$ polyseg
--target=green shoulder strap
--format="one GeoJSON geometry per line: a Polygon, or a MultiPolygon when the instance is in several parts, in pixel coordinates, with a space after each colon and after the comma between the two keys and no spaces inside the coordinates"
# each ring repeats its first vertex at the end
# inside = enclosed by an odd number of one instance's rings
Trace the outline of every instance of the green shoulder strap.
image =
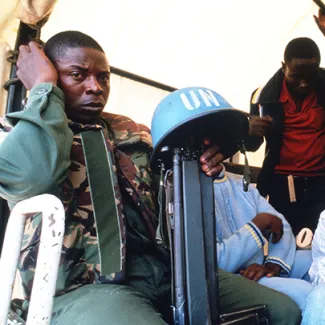
{"type": "Polygon", "coordinates": [[[106,145],[104,135],[102,130],[91,130],[80,133],[82,141],[85,158],[92,202],[94,210],[94,216],[96,223],[101,269],[101,275],[110,275],[122,270],[122,244],[117,203],[117,194],[115,189],[118,184],[114,184],[114,173],[112,156],[106,145]]]}

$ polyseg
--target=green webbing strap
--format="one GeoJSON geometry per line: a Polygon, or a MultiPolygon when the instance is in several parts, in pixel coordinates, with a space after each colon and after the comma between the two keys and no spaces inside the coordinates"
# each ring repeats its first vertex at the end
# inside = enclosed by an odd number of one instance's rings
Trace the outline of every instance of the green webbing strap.
{"type": "Polygon", "coordinates": [[[111,153],[107,149],[104,136],[102,130],[92,130],[81,133],[81,137],[82,141],[88,175],[91,197],[94,210],[94,215],[96,222],[97,234],[101,267],[101,276],[109,275],[118,272],[122,269],[121,240],[118,211],[116,204],[116,195],[114,187],[113,166],[111,153]]]}
{"type": "Polygon", "coordinates": [[[166,244],[166,238],[164,238],[164,233],[163,228],[165,224],[164,222],[165,214],[165,201],[164,174],[164,168],[162,163],[161,170],[159,184],[158,200],[159,208],[159,220],[158,225],[156,231],[156,239],[158,244],[166,244]]]}
{"type": "Polygon", "coordinates": [[[243,179],[243,188],[246,193],[248,190],[249,185],[251,182],[251,172],[248,161],[246,150],[246,148],[243,141],[241,141],[240,146],[240,152],[244,155],[245,159],[245,163],[243,179]]]}

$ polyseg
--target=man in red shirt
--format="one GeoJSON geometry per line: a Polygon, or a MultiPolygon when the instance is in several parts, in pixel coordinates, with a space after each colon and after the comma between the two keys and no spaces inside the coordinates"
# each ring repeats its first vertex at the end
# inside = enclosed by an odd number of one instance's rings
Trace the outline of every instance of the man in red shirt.
{"type": "Polygon", "coordinates": [[[266,154],[258,180],[258,189],[263,196],[268,195],[270,204],[285,216],[292,227],[294,234],[298,233],[302,228],[307,227],[314,231],[317,225],[320,213],[325,209],[325,71],[320,68],[320,50],[314,41],[308,38],[298,38],[289,42],[285,50],[282,66],[263,88],[258,89],[253,93],[251,102],[250,135],[245,142],[246,148],[251,151],[257,150],[263,142],[263,136],[266,140],[266,154]]]}

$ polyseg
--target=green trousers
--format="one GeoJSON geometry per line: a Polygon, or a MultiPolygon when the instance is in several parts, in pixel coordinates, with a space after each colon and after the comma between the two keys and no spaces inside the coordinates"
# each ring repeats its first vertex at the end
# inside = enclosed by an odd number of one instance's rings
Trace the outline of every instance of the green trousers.
{"type": "MultiPolygon", "coordinates": [[[[165,325],[169,324],[162,317],[158,310],[162,305],[164,300],[166,307],[170,304],[166,295],[169,291],[166,282],[155,288],[156,280],[160,282],[161,278],[148,272],[146,281],[137,281],[135,276],[128,285],[87,285],[56,298],[55,299],[51,325],[150,325],[165,325]]],[[[291,299],[283,294],[236,275],[219,270],[220,304],[221,313],[229,312],[235,309],[260,304],[266,304],[272,325],[299,325],[301,321],[301,314],[299,309],[291,299]]],[[[163,271],[157,269],[158,273],[163,271]]]]}

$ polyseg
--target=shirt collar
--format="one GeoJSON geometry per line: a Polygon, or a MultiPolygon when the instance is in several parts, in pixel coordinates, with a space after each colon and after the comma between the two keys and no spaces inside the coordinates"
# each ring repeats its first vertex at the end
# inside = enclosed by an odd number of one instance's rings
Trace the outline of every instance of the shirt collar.
{"type": "MultiPolygon", "coordinates": [[[[282,83],[282,86],[280,94],[279,101],[280,102],[284,104],[288,102],[289,100],[294,106],[295,104],[295,103],[287,87],[287,85],[285,79],[284,79],[282,83]]],[[[313,91],[306,96],[303,102],[303,104],[304,106],[309,104],[310,103],[314,102],[317,103],[317,93],[314,91],[313,91]]]]}
{"type": "Polygon", "coordinates": [[[282,83],[282,84],[279,100],[281,103],[285,103],[291,99],[292,99],[287,87],[285,80],[285,78],[282,83]]]}

